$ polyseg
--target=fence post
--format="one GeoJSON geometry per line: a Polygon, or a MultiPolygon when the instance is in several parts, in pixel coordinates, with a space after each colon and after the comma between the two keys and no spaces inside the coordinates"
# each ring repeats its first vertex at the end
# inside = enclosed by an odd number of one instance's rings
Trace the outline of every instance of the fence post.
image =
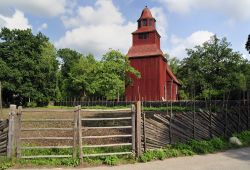
{"type": "Polygon", "coordinates": [[[136,104],[136,155],[138,158],[141,154],[141,101],[138,101],[136,104]]]}
{"type": "Polygon", "coordinates": [[[195,111],[193,111],[193,123],[192,121],[193,125],[193,139],[195,139],[195,111]]]}
{"type": "Polygon", "coordinates": [[[7,157],[12,158],[13,154],[14,140],[15,142],[14,137],[14,117],[16,113],[16,105],[10,105],[9,121],[9,125],[8,138],[7,153],[7,157]]]}
{"type": "Polygon", "coordinates": [[[77,110],[78,114],[78,132],[79,146],[80,156],[79,154],[80,158],[81,163],[83,163],[83,152],[82,148],[83,150],[82,145],[82,127],[81,112],[81,105],[77,106],[77,108],[78,112],[77,110]]]}
{"type": "Polygon", "coordinates": [[[247,92],[247,102],[248,100],[247,105],[247,128],[249,131],[249,125],[250,111],[250,107],[249,109],[250,105],[250,100],[249,89],[247,92]]]}
{"type": "Polygon", "coordinates": [[[224,136],[227,137],[227,133],[228,123],[228,101],[226,104],[225,120],[225,125],[224,136]]]}
{"type": "Polygon", "coordinates": [[[132,151],[135,156],[136,153],[136,149],[135,151],[136,145],[136,133],[135,135],[136,129],[136,118],[135,120],[136,109],[134,104],[132,104],[131,109],[131,115],[132,113],[131,117],[132,131],[132,151]]]}
{"type": "Polygon", "coordinates": [[[22,106],[19,106],[18,108],[16,120],[16,126],[15,137],[16,141],[15,139],[16,143],[16,157],[19,158],[21,157],[21,148],[20,150],[21,144],[21,139],[20,141],[21,133],[21,124],[22,110],[22,106]]]}
{"type": "Polygon", "coordinates": [[[73,132],[73,158],[76,158],[77,150],[77,140],[78,140],[77,136],[77,132],[78,128],[77,130],[78,126],[77,128],[78,118],[78,107],[75,107],[74,114],[74,124],[73,122],[74,127],[73,132]]]}
{"type": "Polygon", "coordinates": [[[144,152],[148,151],[147,150],[147,146],[146,135],[146,129],[145,125],[146,123],[145,118],[146,120],[145,113],[143,113],[143,134],[144,140],[143,138],[144,144],[144,152]]]}
{"type": "Polygon", "coordinates": [[[212,131],[212,112],[209,112],[209,118],[210,132],[210,138],[214,137],[213,136],[212,131]]]}

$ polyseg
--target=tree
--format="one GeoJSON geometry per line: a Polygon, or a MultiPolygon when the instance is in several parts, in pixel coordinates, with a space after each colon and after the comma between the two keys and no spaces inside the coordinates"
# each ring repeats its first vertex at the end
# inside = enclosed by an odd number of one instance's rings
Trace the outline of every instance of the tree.
{"type": "MultiPolygon", "coordinates": [[[[243,59],[242,55],[237,52],[235,52],[230,48],[231,44],[225,38],[219,39],[215,34],[211,39],[200,46],[197,46],[193,49],[187,49],[188,57],[182,61],[180,71],[178,72],[178,76],[182,81],[184,89],[189,92],[189,96],[193,96],[195,91],[195,97],[205,98],[209,98],[213,95],[217,98],[219,96],[223,96],[228,99],[230,95],[233,91],[240,91],[245,89],[246,80],[244,71],[241,66],[247,62],[243,59]]],[[[230,96],[234,98],[238,97],[237,96],[230,96]]]]}
{"type": "Polygon", "coordinates": [[[72,83],[72,78],[70,75],[71,69],[73,68],[74,64],[78,63],[80,58],[84,56],[83,55],[74,50],[67,48],[63,49],[59,49],[57,53],[60,63],[60,76],[57,77],[61,79],[58,79],[59,88],[61,92],[63,97],[75,97],[80,94],[78,94],[78,90],[76,89],[75,88],[72,83]]]}
{"type": "Polygon", "coordinates": [[[39,32],[37,35],[33,35],[31,29],[23,30],[16,30],[18,29],[11,30],[7,28],[2,28],[0,32],[0,76],[0,80],[3,84],[3,94],[4,98],[8,103],[13,102],[14,98],[18,100],[18,104],[23,101],[25,103],[31,99],[32,100],[39,103],[43,102],[47,102],[54,97],[55,83],[55,73],[57,69],[57,65],[56,54],[55,49],[46,36],[39,32]]]}
{"type": "Polygon", "coordinates": [[[135,77],[140,77],[140,73],[132,67],[130,66],[129,62],[128,57],[122,54],[121,52],[113,50],[109,50],[106,54],[103,55],[102,61],[101,59],[102,68],[98,78],[99,82],[98,83],[102,92],[103,92],[102,95],[106,97],[108,99],[118,99],[119,101],[119,97],[124,95],[125,90],[125,86],[129,86],[132,81],[128,75],[128,74],[133,75],[137,76],[135,77]]]}
{"type": "Polygon", "coordinates": [[[166,59],[169,66],[174,74],[176,75],[178,71],[180,68],[180,60],[175,57],[171,57],[167,54],[164,54],[165,59],[166,59]]]}
{"type": "Polygon", "coordinates": [[[248,39],[246,43],[246,48],[249,53],[250,53],[250,36],[249,34],[248,39]]]}
{"type": "Polygon", "coordinates": [[[85,57],[86,56],[81,56],[78,61],[79,62],[74,63],[69,73],[69,75],[71,82],[72,86],[77,92],[78,97],[87,97],[100,96],[99,91],[97,84],[96,85],[98,75],[101,68],[101,66],[100,62],[96,61],[93,55],[90,54],[85,57]]]}

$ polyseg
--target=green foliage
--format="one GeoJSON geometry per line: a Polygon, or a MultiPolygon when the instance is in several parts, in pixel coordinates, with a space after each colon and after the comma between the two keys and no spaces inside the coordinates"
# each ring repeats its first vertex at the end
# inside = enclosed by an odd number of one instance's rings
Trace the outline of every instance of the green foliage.
{"type": "Polygon", "coordinates": [[[11,161],[12,160],[5,157],[1,157],[0,155],[0,170],[4,170],[9,168],[13,166],[13,162],[11,161]]]}
{"type": "Polygon", "coordinates": [[[250,53],[250,36],[249,34],[248,39],[246,43],[246,47],[245,45],[246,50],[250,53]]]}
{"type": "Polygon", "coordinates": [[[194,152],[197,153],[201,154],[210,153],[214,152],[215,150],[212,144],[211,146],[210,143],[207,141],[196,141],[194,140],[189,143],[189,144],[194,152]]]}
{"type": "Polygon", "coordinates": [[[35,102],[28,102],[27,105],[27,107],[33,108],[37,107],[37,103],[35,102]]]}
{"type": "MultiPolygon", "coordinates": [[[[208,140],[200,140],[202,141],[193,140],[186,143],[178,143],[174,145],[168,145],[165,147],[161,149],[155,150],[151,150],[146,152],[141,155],[139,161],[143,162],[147,162],[153,160],[161,160],[166,158],[182,156],[191,156],[197,154],[201,154],[212,153],[232,148],[235,148],[235,146],[230,145],[228,139],[218,137],[208,140]]],[[[243,146],[250,146],[250,131],[245,131],[238,134],[233,135],[237,137],[238,137],[243,144],[243,146]]]]}
{"type": "Polygon", "coordinates": [[[79,165],[80,162],[79,159],[67,158],[49,158],[43,159],[45,158],[41,158],[37,159],[29,159],[31,160],[25,159],[20,159],[18,162],[19,164],[25,166],[25,165],[29,165],[33,164],[31,165],[46,166],[71,166],[75,167],[79,165]]]}
{"type": "Polygon", "coordinates": [[[111,166],[116,165],[117,165],[119,160],[120,159],[116,156],[109,156],[104,159],[104,163],[108,165],[113,165],[111,166]]]}
{"type": "Polygon", "coordinates": [[[90,54],[86,56],[84,56],[77,52],[73,50],[69,49],[61,49],[57,52],[59,57],[62,61],[61,66],[61,75],[58,80],[61,84],[60,88],[64,96],[73,97],[84,97],[82,98],[100,97],[108,99],[108,100],[119,99],[119,97],[124,95],[125,85],[126,85],[132,82],[127,75],[127,73],[133,74],[139,77],[139,73],[132,67],[129,64],[128,58],[124,55],[118,51],[112,50],[103,55],[103,58],[99,61],[95,60],[94,56],[90,54]]]}
{"type": "Polygon", "coordinates": [[[234,134],[235,137],[240,138],[238,139],[242,142],[243,146],[249,146],[250,144],[250,131],[246,131],[242,132],[238,134],[234,134]]]}
{"type": "Polygon", "coordinates": [[[40,33],[33,35],[31,29],[23,30],[16,30],[18,29],[11,30],[7,28],[2,28],[0,32],[0,80],[3,86],[3,98],[8,101],[12,102],[16,101],[19,105],[22,101],[23,106],[29,99],[38,103],[47,102],[54,97],[55,84],[55,73],[58,68],[56,57],[56,51],[53,45],[49,42],[47,37],[40,33]]]}
{"type": "Polygon", "coordinates": [[[181,80],[182,84],[182,88],[189,94],[189,99],[194,97],[204,99],[214,98],[218,99],[222,99],[222,95],[227,99],[230,97],[235,99],[239,97],[237,92],[246,90],[247,80],[247,73],[243,66],[249,66],[248,62],[244,59],[240,53],[234,52],[229,42],[227,42],[226,38],[219,39],[217,36],[213,36],[211,39],[203,44],[192,49],[187,49],[187,53],[189,57],[186,58],[181,61],[181,65],[177,74],[177,77],[181,80]]]}

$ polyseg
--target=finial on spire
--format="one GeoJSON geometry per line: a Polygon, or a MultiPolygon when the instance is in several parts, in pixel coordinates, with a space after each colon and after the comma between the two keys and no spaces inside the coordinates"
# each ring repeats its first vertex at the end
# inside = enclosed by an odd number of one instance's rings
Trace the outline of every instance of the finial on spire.
{"type": "Polygon", "coordinates": [[[145,8],[148,8],[146,4],[145,8]]]}

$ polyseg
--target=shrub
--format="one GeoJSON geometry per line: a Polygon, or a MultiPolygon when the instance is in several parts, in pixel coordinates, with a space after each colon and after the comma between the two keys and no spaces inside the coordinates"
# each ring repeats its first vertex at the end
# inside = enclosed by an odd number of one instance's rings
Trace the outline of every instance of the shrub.
{"type": "Polygon", "coordinates": [[[117,165],[119,160],[120,159],[116,156],[109,156],[104,159],[104,163],[108,165],[117,165]]]}
{"type": "Polygon", "coordinates": [[[32,108],[37,107],[37,103],[35,102],[28,102],[27,105],[27,107],[31,107],[32,108]]]}

